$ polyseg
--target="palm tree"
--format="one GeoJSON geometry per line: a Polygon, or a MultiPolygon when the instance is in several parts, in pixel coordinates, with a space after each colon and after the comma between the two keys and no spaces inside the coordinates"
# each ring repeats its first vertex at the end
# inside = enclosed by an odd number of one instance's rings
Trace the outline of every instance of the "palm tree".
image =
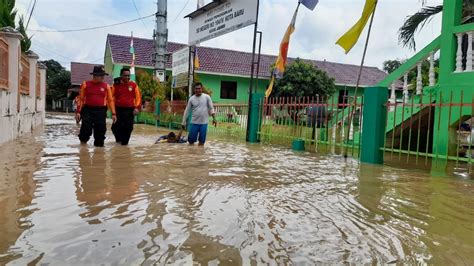
{"type": "Polygon", "coordinates": [[[15,0],[0,0],[0,28],[5,27],[10,27],[15,28],[15,19],[17,12],[14,8],[15,4],[15,0]]]}
{"type": "MultiPolygon", "coordinates": [[[[425,6],[427,0],[421,0],[423,8],[419,11],[412,15],[407,17],[403,25],[399,30],[399,41],[404,47],[408,47],[411,49],[416,50],[416,45],[415,41],[414,36],[416,32],[421,30],[426,24],[430,22],[435,15],[442,12],[443,8],[443,5],[431,6],[425,6]]],[[[471,23],[471,18],[474,14],[474,0],[464,0],[463,6],[463,23],[471,23]]]]}

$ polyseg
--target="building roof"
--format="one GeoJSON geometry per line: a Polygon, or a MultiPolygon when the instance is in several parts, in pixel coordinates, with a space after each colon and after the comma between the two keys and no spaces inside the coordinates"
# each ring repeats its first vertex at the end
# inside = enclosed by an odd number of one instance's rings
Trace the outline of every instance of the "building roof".
{"type": "MultiPolygon", "coordinates": [[[[197,52],[200,63],[200,67],[197,72],[203,72],[220,74],[225,75],[250,76],[250,66],[252,58],[252,53],[223,49],[199,46],[197,52]]],[[[336,84],[345,85],[355,85],[357,81],[359,66],[355,65],[337,63],[325,61],[309,60],[305,59],[305,61],[311,63],[320,69],[326,71],[329,76],[335,79],[336,84]]],[[[130,42],[132,37],[109,34],[107,38],[107,45],[109,45],[111,50],[112,59],[115,64],[130,64],[131,60],[131,55],[129,51],[130,42]]],[[[134,44],[136,57],[135,65],[143,67],[153,67],[153,40],[134,37],[134,44]]],[[[360,84],[362,86],[367,86],[374,85],[386,77],[386,73],[375,67],[364,67],[362,73],[360,84]]],[[[270,77],[271,66],[275,61],[277,57],[272,55],[267,55],[261,54],[259,76],[267,78],[270,77]]],[[[186,46],[186,44],[168,42],[168,52],[172,53],[186,46]]],[[[166,69],[171,69],[171,57],[166,64],[166,69]]],[[[288,58],[289,63],[297,58],[288,58]]]]}
{"type": "MultiPolygon", "coordinates": [[[[75,62],[71,62],[71,85],[74,86],[79,86],[81,85],[83,81],[92,79],[90,74],[96,64],[83,63],[75,62]]],[[[109,84],[112,84],[112,79],[110,75],[109,76],[105,76],[105,77],[104,81],[109,84]]]]}

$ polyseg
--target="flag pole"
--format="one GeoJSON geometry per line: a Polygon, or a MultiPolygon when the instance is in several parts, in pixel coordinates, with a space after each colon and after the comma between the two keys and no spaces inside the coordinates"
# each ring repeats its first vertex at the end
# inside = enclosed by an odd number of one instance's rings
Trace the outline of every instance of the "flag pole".
{"type": "Polygon", "coordinates": [[[364,49],[359,70],[355,89],[354,93],[354,97],[353,104],[349,107],[349,111],[348,124],[349,124],[348,129],[346,133],[345,139],[346,145],[344,149],[344,158],[348,158],[348,148],[347,144],[349,140],[351,126],[352,126],[353,113],[357,103],[357,95],[360,84],[360,81],[363,68],[370,38],[372,26],[378,2],[377,0],[375,2],[374,10],[371,17],[370,21],[364,49]]]}

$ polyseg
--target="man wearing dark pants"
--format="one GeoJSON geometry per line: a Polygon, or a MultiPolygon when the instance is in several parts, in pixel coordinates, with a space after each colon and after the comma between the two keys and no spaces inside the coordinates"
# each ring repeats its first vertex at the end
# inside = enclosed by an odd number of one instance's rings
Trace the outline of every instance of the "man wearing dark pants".
{"type": "Polygon", "coordinates": [[[197,141],[199,141],[199,145],[203,146],[206,140],[207,129],[209,120],[209,115],[212,115],[213,119],[213,123],[216,127],[217,123],[215,117],[214,107],[210,96],[204,93],[203,92],[203,88],[201,83],[196,83],[194,86],[194,94],[189,100],[184,113],[182,125],[186,127],[187,119],[188,115],[189,117],[189,112],[192,112],[192,116],[191,123],[188,136],[188,142],[192,145],[197,141]]]}
{"type": "Polygon", "coordinates": [[[141,93],[136,83],[130,80],[130,70],[127,68],[122,68],[120,74],[120,81],[113,83],[112,92],[117,113],[117,122],[111,127],[117,143],[124,145],[128,145],[133,129],[134,120],[134,116],[138,114],[141,106],[141,93]]]}
{"type": "Polygon", "coordinates": [[[82,121],[79,137],[81,144],[86,144],[90,138],[91,135],[94,134],[94,146],[99,147],[103,147],[105,138],[106,128],[106,122],[107,106],[109,107],[112,113],[112,117],[114,124],[117,118],[111,90],[108,84],[103,81],[106,74],[103,66],[95,66],[91,75],[93,75],[93,80],[83,82],[80,89],[80,95],[78,101],[76,113],[76,121],[82,121]]]}

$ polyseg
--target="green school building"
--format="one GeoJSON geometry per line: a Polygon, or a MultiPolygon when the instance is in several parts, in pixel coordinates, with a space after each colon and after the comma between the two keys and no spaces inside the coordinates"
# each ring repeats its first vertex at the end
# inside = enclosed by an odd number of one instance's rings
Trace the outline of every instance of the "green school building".
{"type": "MultiPolygon", "coordinates": [[[[215,103],[247,103],[250,78],[250,67],[252,59],[251,53],[232,50],[199,46],[197,52],[200,64],[200,68],[196,70],[197,75],[206,88],[213,92],[211,96],[215,103]]],[[[352,96],[357,80],[359,66],[355,65],[304,59],[318,68],[327,72],[330,77],[334,78],[338,90],[334,96],[342,100],[344,95],[352,96]]],[[[130,66],[132,56],[129,51],[131,36],[109,35],[106,42],[105,57],[105,68],[114,78],[119,76],[120,69],[125,66],[130,66]]],[[[136,56],[135,66],[137,71],[142,70],[153,72],[153,39],[133,38],[136,56]]],[[[276,56],[261,54],[258,84],[258,92],[263,93],[269,84],[271,65],[276,61],[276,56]]],[[[375,67],[364,67],[360,83],[362,95],[364,87],[375,85],[386,77],[386,73],[375,67]]],[[[187,44],[168,42],[168,52],[172,53],[184,48],[187,44]]],[[[171,74],[171,57],[167,63],[167,79],[171,74]]],[[[289,58],[290,63],[295,58],[289,58]]]]}

